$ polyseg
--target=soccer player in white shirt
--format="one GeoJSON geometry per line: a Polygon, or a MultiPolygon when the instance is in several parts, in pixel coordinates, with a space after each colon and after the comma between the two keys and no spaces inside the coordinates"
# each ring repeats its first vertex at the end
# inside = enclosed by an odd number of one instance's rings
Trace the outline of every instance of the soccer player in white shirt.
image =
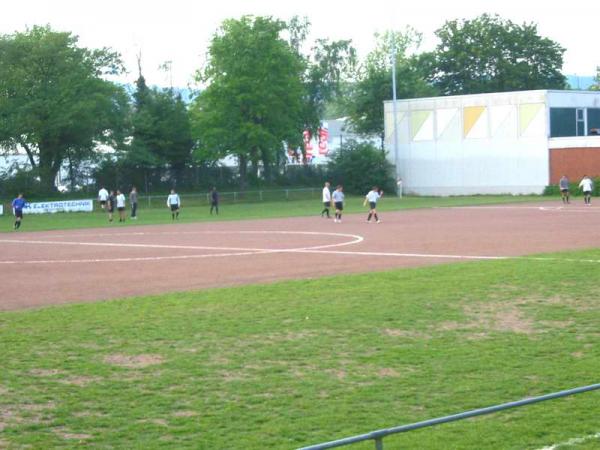
{"type": "Polygon", "coordinates": [[[117,190],[116,200],[116,204],[119,215],[119,222],[125,222],[125,197],[123,193],[119,190],[117,190]]]}
{"type": "Polygon", "coordinates": [[[106,205],[109,198],[109,192],[104,188],[106,187],[102,186],[98,193],[98,199],[100,203],[102,209],[104,210],[106,209],[106,205]]]}
{"type": "Polygon", "coordinates": [[[323,217],[325,213],[328,219],[330,218],[330,214],[329,209],[331,205],[331,193],[329,188],[331,183],[327,182],[326,182],[323,189],[322,194],[322,199],[324,208],[321,212],[321,217],[323,217]]]}
{"type": "Polygon", "coordinates": [[[335,208],[335,217],[334,222],[338,223],[342,223],[342,215],[344,199],[343,186],[338,185],[332,195],[333,200],[335,208]]]}
{"type": "Polygon", "coordinates": [[[376,223],[380,223],[377,213],[376,209],[377,201],[382,197],[383,193],[377,186],[374,186],[370,192],[366,196],[362,206],[366,206],[367,202],[369,202],[370,209],[368,215],[367,222],[370,223],[372,217],[374,216],[376,223]]]}
{"type": "Polygon", "coordinates": [[[181,202],[179,197],[176,193],[174,189],[172,189],[170,194],[167,199],[167,206],[170,208],[172,216],[172,220],[178,219],[180,206],[181,206],[181,202]]]}
{"type": "Polygon", "coordinates": [[[585,204],[588,206],[591,206],[591,196],[593,188],[593,183],[591,179],[586,175],[585,174],[583,178],[579,184],[579,188],[582,188],[583,191],[585,204]]]}

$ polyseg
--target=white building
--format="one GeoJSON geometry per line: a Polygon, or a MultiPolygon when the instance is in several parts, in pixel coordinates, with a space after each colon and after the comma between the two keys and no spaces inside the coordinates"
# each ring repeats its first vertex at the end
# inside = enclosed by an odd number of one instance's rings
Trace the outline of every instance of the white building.
{"type": "Polygon", "coordinates": [[[503,193],[518,194],[541,193],[546,185],[557,182],[562,174],[566,174],[572,181],[579,180],[583,175],[600,176],[600,136],[591,136],[595,129],[600,129],[600,92],[535,90],[528,91],[400,100],[396,102],[397,115],[394,121],[392,101],[385,102],[386,147],[390,162],[396,165],[397,175],[402,178],[405,191],[422,195],[458,195],[503,193]],[[398,147],[394,149],[394,124],[397,128],[398,147]]]}

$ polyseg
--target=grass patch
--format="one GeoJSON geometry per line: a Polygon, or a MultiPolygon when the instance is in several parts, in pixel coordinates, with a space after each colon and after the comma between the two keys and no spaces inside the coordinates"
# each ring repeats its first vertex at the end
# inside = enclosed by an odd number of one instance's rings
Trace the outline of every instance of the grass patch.
{"type": "MultiPolygon", "coordinates": [[[[182,223],[276,218],[318,215],[322,208],[320,197],[310,200],[270,201],[247,203],[234,203],[221,205],[219,216],[209,214],[209,206],[188,206],[184,197],[180,219],[182,223]]],[[[102,227],[118,227],[148,224],[164,224],[172,222],[170,213],[162,201],[157,208],[155,200],[154,207],[148,207],[141,202],[137,221],[129,220],[122,224],[118,222],[118,214],[114,213],[117,221],[109,225],[107,214],[100,211],[89,213],[63,213],[25,216],[21,230],[26,231],[34,231],[102,227]]],[[[513,203],[553,200],[551,198],[535,196],[476,196],[454,197],[407,197],[401,198],[389,196],[383,199],[378,206],[379,211],[394,211],[407,209],[513,203]]],[[[345,213],[367,212],[366,208],[362,206],[363,197],[347,197],[345,213]]],[[[0,232],[11,232],[14,221],[11,211],[5,205],[5,214],[0,217],[0,232]]]]}
{"type": "MultiPolygon", "coordinates": [[[[514,259],[449,265],[289,282],[0,313],[0,442],[6,446],[44,448],[87,446],[113,448],[289,449],[377,429],[597,382],[600,359],[600,304],[597,280],[598,264],[514,259]]],[[[600,393],[596,392],[385,439],[385,448],[533,449],[598,432],[600,393]]],[[[560,258],[600,259],[600,250],[553,255],[560,258]]],[[[354,449],[373,449],[373,443],[348,447],[354,449]]]]}

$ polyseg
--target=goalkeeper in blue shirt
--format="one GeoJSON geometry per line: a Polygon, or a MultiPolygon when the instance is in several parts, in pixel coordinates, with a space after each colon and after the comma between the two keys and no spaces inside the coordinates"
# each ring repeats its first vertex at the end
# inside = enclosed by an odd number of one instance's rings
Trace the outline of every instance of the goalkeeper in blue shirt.
{"type": "Polygon", "coordinates": [[[15,217],[14,230],[19,230],[23,216],[23,208],[25,207],[26,203],[22,193],[19,193],[17,197],[13,200],[12,204],[13,212],[15,217]]]}

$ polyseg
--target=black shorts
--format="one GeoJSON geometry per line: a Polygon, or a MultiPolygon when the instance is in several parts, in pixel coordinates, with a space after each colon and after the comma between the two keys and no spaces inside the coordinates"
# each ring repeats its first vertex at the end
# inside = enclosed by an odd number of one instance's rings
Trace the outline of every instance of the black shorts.
{"type": "Polygon", "coordinates": [[[218,201],[211,201],[211,206],[214,207],[218,207],[218,201]]]}
{"type": "Polygon", "coordinates": [[[179,205],[177,204],[174,204],[170,205],[170,208],[172,212],[178,211],[179,209],[179,205]]]}
{"type": "Polygon", "coordinates": [[[561,189],[561,191],[560,189],[561,193],[568,193],[569,191],[569,189],[561,189]]]}
{"type": "Polygon", "coordinates": [[[335,209],[341,211],[343,210],[343,202],[335,202],[335,209]]]}
{"type": "Polygon", "coordinates": [[[583,191],[584,196],[585,195],[590,195],[591,197],[592,192],[593,191],[583,191]]]}
{"type": "Polygon", "coordinates": [[[18,218],[22,219],[23,217],[23,210],[21,209],[15,209],[14,212],[16,218],[18,218]]]}
{"type": "Polygon", "coordinates": [[[323,202],[324,209],[325,208],[330,208],[331,202],[323,202]]]}
{"type": "Polygon", "coordinates": [[[376,205],[377,206],[376,202],[369,202],[370,208],[371,209],[376,209],[376,205]]]}
{"type": "Polygon", "coordinates": [[[109,204],[108,211],[109,213],[113,213],[114,211],[114,206],[110,205],[109,204]]]}
{"type": "Polygon", "coordinates": [[[100,200],[100,204],[101,206],[105,206],[107,202],[105,201],[107,200],[100,200]]]}
{"type": "Polygon", "coordinates": [[[120,212],[125,211],[125,207],[119,207],[116,209],[120,212]]]}

